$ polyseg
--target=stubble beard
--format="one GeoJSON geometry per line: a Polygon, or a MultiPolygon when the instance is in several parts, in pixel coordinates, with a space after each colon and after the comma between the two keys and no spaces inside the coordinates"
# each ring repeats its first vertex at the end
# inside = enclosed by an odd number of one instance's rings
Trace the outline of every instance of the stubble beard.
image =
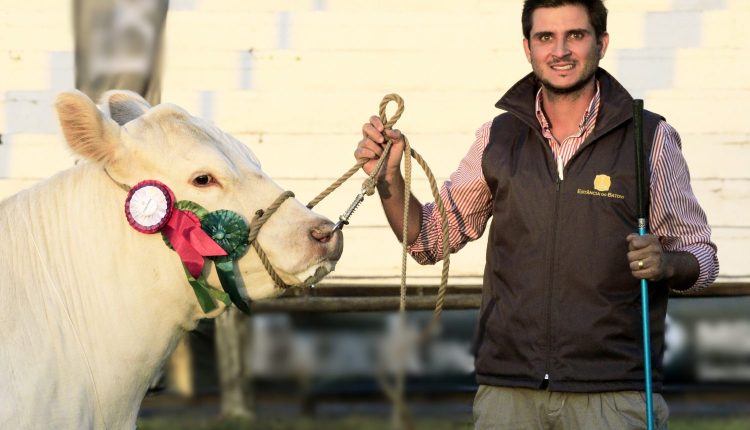
{"type": "Polygon", "coordinates": [[[597,68],[593,68],[592,70],[588,71],[586,75],[570,86],[564,87],[555,86],[548,80],[543,78],[541,74],[537,74],[537,77],[540,81],[545,89],[550,95],[561,96],[568,96],[579,92],[594,80],[594,76],[597,68]]]}

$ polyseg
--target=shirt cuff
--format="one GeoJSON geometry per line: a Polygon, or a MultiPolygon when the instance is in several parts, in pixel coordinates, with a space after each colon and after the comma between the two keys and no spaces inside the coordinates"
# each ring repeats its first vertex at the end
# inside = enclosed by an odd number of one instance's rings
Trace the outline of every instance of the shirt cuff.
{"type": "Polygon", "coordinates": [[[690,288],[683,290],[672,290],[679,294],[694,294],[704,289],[714,282],[717,277],[719,269],[719,265],[715,247],[708,244],[695,244],[695,245],[675,250],[687,252],[691,254],[697,259],[699,266],[699,275],[695,283],[690,288]]]}
{"type": "Polygon", "coordinates": [[[436,237],[435,228],[435,223],[431,220],[435,207],[435,203],[429,203],[422,206],[421,211],[421,229],[417,238],[412,244],[407,247],[407,250],[417,263],[423,265],[434,264],[442,257],[438,255],[439,251],[435,249],[434,238],[436,237]]]}

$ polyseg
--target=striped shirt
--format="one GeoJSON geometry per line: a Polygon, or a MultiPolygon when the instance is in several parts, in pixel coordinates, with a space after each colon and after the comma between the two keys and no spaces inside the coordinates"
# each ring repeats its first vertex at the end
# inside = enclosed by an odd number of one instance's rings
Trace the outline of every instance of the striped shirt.
{"type": "MultiPolygon", "coordinates": [[[[705,215],[692,190],[687,165],[681,152],[681,140],[676,130],[663,120],[657,126],[650,157],[650,192],[651,200],[649,216],[650,233],[659,236],[663,249],[668,252],[688,252],[696,257],[700,270],[698,278],[693,286],[684,292],[694,292],[707,286],[714,281],[718,273],[718,263],[715,244],[710,240],[711,231],[705,215]]],[[[440,192],[448,217],[450,252],[456,252],[470,241],[478,239],[482,234],[492,213],[492,196],[482,172],[482,156],[488,143],[492,120],[477,129],[475,140],[456,170],[442,186],[440,192]]],[[[557,162],[558,175],[563,179],[563,169],[568,162],[595,127],[600,103],[599,85],[581,121],[577,132],[560,142],[553,137],[549,123],[542,109],[541,88],[536,97],[536,114],[544,136],[548,141],[557,162]]],[[[409,248],[410,254],[421,264],[432,264],[442,259],[440,216],[434,202],[423,205],[421,230],[417,239],[409,248]]]]}

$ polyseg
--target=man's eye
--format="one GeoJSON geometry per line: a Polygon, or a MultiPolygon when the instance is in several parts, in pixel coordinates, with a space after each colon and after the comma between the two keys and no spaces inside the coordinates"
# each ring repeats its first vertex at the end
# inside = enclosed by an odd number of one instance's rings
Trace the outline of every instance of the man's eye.
{"type": "Polygon", "coordinates": [[[214,184],[217,183],[217,182],[214,177],[209,174],[202,174],[197,176],[192,180],[192,184],[195,186],[200,187],[206,187],[214,184]]]}
{"type": "Polygon", "coordinates": [[[572,39],[582,39],[583,37],[583,33],[579,32],[574,32],[569,35],[569,37],[572,39]]]}

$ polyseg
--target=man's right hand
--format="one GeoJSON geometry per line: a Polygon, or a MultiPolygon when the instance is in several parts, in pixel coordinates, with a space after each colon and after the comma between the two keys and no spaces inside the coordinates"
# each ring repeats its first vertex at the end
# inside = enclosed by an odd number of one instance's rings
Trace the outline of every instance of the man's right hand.
{"type": "MultiPolygon", "coordinates": [[[[404,139],[399,130],[386,130],[386,134],[393,142],[389,155],[377,179],[377,189],[389,224],[398,239],[402,241],[404,210],[405,188],[404,180],[400,170],[400,165],[404,150],[404,139]]],[[[369,176],[375,168],[386,146],[383,134],[384,127],[379,117],[373,116],[362,128],[363,139],[359,143],[354,153],[355,158],[369,160],[363,165],[363,169],[369,176]]],[[[416,241],[421,228],[421,215],[422,205],[412,193],[409,205],[409,223],[407,243],[410,244],[416,241]]]]}
{"type": "MultiPolygon", "coordinates": [[[[368,176],[375,168],[383,152],[386,145],[383,135],[384,125],[378,116],[372,116],[369,122],[364,124],[362,128],[363,139],[359,143],[354,153],[356,160],[368,159],[362,168],[368,176]]],[[[393,141],[388,159],[382,169],[378,179],[379,183],[384,178],[387,180],[395,175],[400,175],[400,165],[404,148],[404,142],[400,131],[396,129],[392,129],[385,132],[388,137],[393,141]]]]}

